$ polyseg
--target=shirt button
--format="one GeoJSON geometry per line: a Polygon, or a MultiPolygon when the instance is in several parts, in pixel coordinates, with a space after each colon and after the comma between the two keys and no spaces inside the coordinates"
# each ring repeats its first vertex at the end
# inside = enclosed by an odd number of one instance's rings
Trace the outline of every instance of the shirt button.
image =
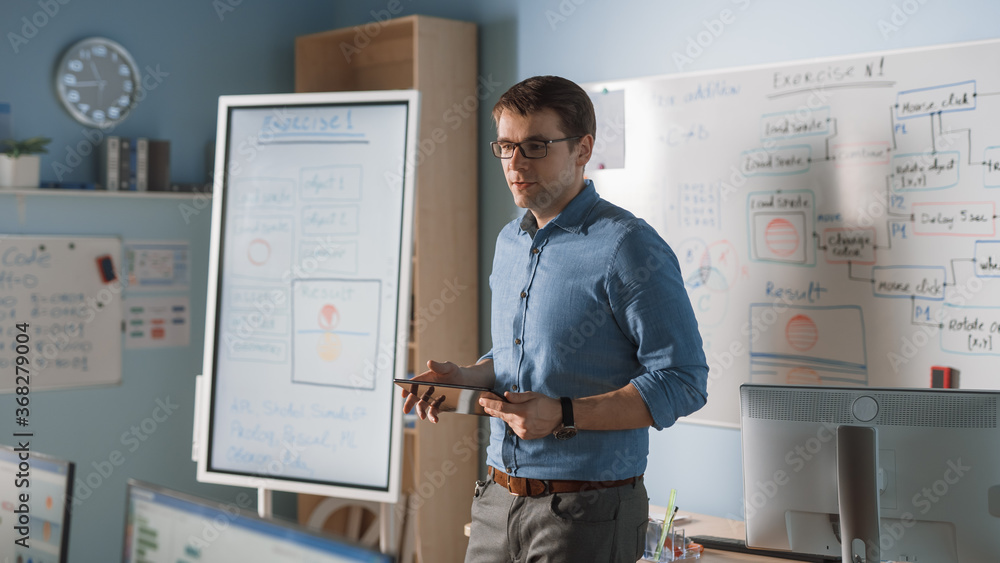
{"type": "Polygon", "coordinates": [[[515,342],[516,345],[520,345],[521,344],[521,340],[518,338],[516,338],[514,342],[515,342]]]}
{"type": "Polygon", "coordinates": [[[510,467],[506,467],[506,473],[510,474],[512,473],[512,469],[510,467]]]}
{"type": "Polygon", "coordinates": [[[521,298],[525,298],[527,297],[527,293],[522,291],[520,295],[521,298]]]}
{"type": "MultiPolygon", "coordinates": [[[[513,436],[514,434],[513,430],[512,429],[508,429],[507,431],[507,435],[509,436],[513,436]]],[[[509,472],[509,469],[508,470],[509,472]]]]}
{"type": "Polygon", "coordinates": [[[537,248],[533,248],[532,251],[533,254],[537,254],[541,251],[537,248]]]}
{"type": "Polygon", "coordinates": [[[513,391],[517,391],[518,390],[518,386],[517,385],[513,385],[512,388],[513,391]]]}

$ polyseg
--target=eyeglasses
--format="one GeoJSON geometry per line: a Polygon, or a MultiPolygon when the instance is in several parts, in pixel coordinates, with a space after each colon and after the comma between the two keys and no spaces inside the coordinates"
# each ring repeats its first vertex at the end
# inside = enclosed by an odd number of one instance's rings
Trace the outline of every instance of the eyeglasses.
{"type": "Polygon", "coordinates": [[[523,157],[530,159],[540,159],[547,156],[548,145],[559,142],[580,139],[581,136],[570,137],[546,141],[532,140],[517,143],[502,141],[495,141],[490,143],[494,156],[503,159],[508,159],[513,157],[515,148],[519,149],[523,157]]]}

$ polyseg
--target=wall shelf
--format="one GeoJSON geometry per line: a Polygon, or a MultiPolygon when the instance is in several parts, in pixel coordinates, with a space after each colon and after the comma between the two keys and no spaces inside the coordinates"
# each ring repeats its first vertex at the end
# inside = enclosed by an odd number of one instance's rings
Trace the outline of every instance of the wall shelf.
{"type": "Polygon", "coordinates": [[[60,196],[79,197],[114,197],[164,199],[193,199],[199,196],[211,198],[212,193],[190,192],[144,192],[93,190],[67,190],[28,188],[0,188],[0,197],[7,195],[24,196],[56,197],[60,196]]]}

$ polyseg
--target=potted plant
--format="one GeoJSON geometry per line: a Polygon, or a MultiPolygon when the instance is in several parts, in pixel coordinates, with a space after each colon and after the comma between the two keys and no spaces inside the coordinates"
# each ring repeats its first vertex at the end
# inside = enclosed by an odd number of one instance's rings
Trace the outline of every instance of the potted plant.
{"type": "Polygon", "coordinates": [[[0,188],[9,187],[26,187],[35,188],[39,187],[40,171],[40,153],[47,153],[46,145],[52,140],[44,137],[35,137],[20,141],[11,139],[0,142],[0,188]]]}

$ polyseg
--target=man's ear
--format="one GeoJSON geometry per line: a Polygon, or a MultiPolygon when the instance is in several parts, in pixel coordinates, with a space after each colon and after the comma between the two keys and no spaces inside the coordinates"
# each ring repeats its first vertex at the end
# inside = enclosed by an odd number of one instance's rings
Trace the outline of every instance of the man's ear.
{"type": "Polygon", "coordinates": [[[588,134],[581,137],[578,141],[578,149],[577,166],[585,166],[589,161],[591,159],[594,145],[594,136],[589,134],[588,134]]]}

